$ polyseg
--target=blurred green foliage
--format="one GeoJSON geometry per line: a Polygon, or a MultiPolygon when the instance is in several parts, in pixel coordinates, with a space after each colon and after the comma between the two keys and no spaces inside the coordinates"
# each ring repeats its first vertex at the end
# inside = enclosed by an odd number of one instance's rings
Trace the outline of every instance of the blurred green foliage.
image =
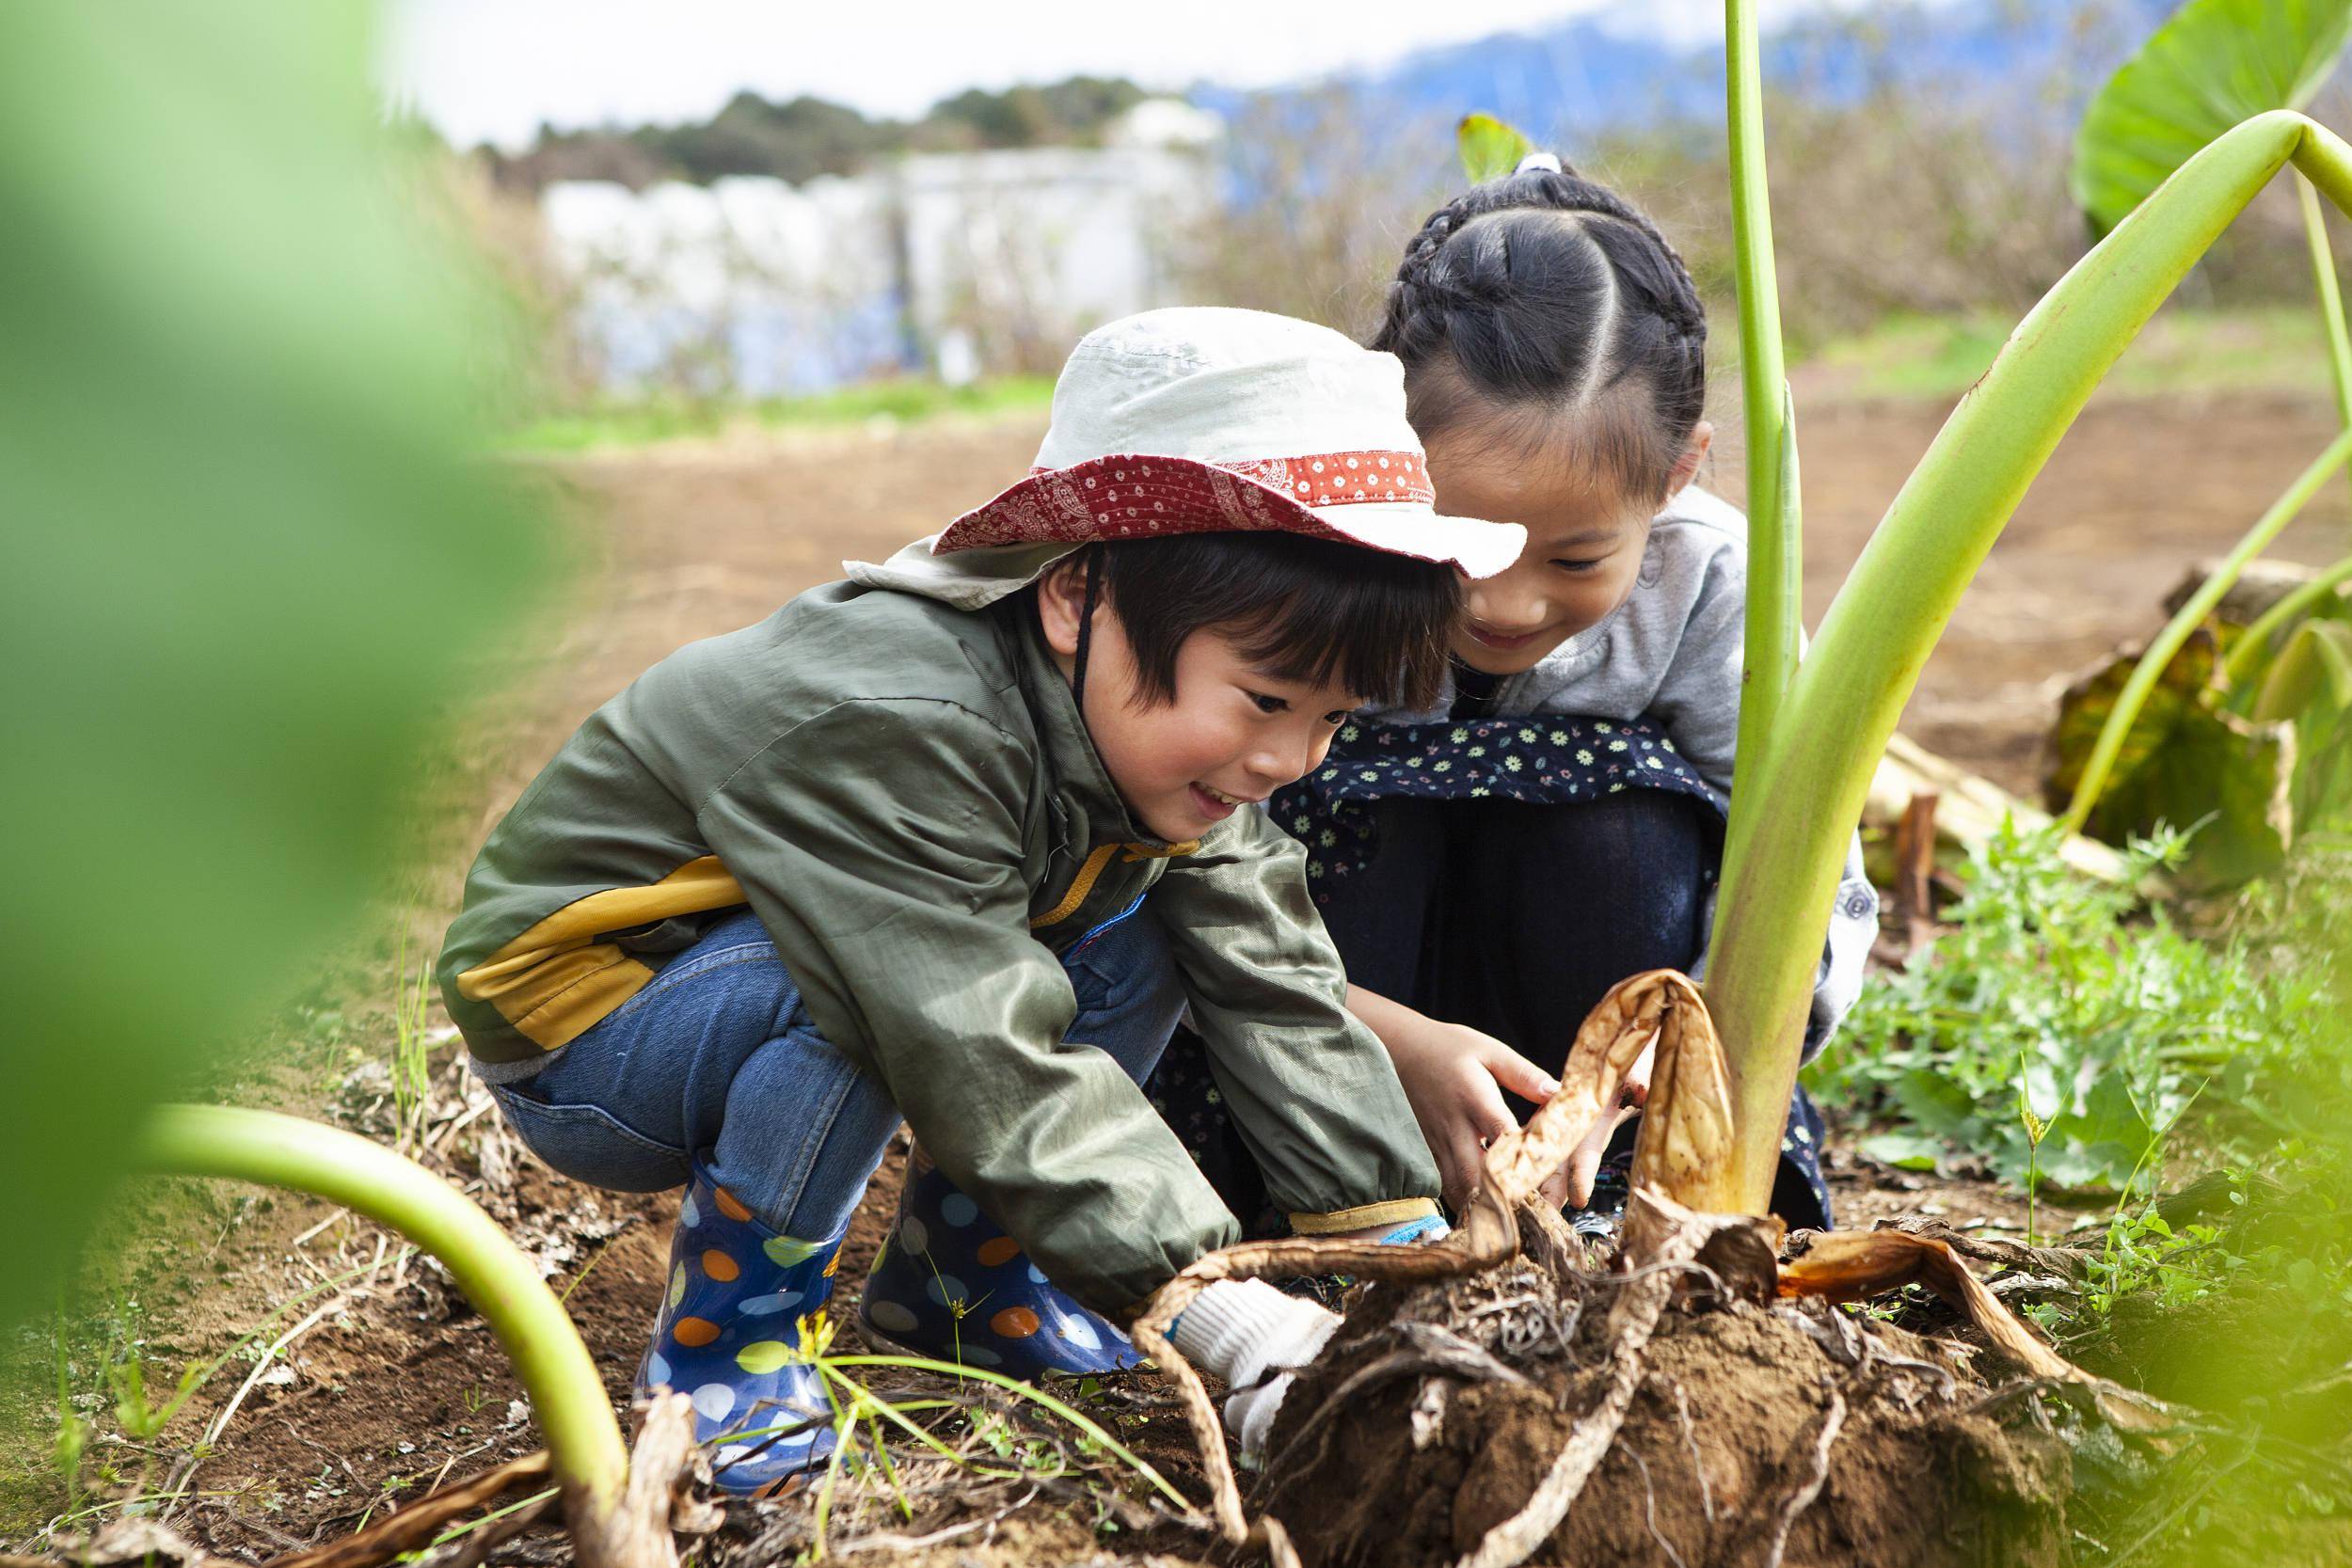
{"type": "MultiPolygon", "coordinates": [[[[2201,309],[2171,304],[2159,312],[2103,384],[2098,399],[2185,394],[2214,396],[2248,393],[2294,396],[2323,396],[2329,385],[2326,347],[2306,304],[2201,309]]],[[[1847,397],[1956,399],[1981,378],[2015,326],[2015,319],[1986,314],[1937,316],[1889,315],[1868,331],[1834,338],[1798,358],[1818,371],[1815,396],[1825,386],[1847,397]]]]}
{"type": "Polygon", "coordinates": [[[0,1075],[14,1115],[0,1149],[0,1322],[38,1305],[109,1195],[142,1110],[201,1085],[216,1043],[286,997],[372,890],[414,757],[471,657],[501,634],[550,555],[541,526],[473,450],[482,388],[513,338],[489,290],[431,212],[405,137],[386,125],[367,79],[373,15],[348,0],[222,2],[125,12],[57,2],[0,7],[0,501],[11,554],[0,582],[0,662],[13,672],[0,773],[12,910],[0,951],[0,1075]]]}

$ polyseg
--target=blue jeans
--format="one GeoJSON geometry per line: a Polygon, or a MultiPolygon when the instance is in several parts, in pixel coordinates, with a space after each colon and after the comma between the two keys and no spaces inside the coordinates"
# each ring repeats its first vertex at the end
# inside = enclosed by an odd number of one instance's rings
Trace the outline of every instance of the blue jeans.
{"type": "MultiPolygon", "coordinates": [[[[901,1118],[883,1088],[820,1036],[764,926],[749,910],[723,919],[667,964],[642,991],[555,1054],[540,1073],[492,1090],[509,1122],[532,1151],[561,1174],[604,1188],[645,1193],[683,1186],[698,1164],[769,1227],[789,1237],[825,1242],[842,1234],[901,1118]]],[[[1105,1050],[1139,1084],[1154,1067],[1185,1005],[1181,984],[1160,924],[1138,907],[1104,927],[1062,958],[1078,1005],[1068,1038],[1105,1050]]]]}

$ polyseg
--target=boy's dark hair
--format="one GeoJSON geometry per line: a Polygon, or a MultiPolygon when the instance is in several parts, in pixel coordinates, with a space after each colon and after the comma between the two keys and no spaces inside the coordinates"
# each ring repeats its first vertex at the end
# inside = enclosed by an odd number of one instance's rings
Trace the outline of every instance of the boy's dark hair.
{"type": "Polygon", "coordinates": [[[1599,473],[1636,494],[1662,496],[1704,408],[1706,322],[1686,265],[1647,217],[1613,192],[1569,170],[1537,169],[1480,184],[1432,214],[1407,248],[1371,348],[1398,355],[1406,366],[1409,418],[1424,441],[1471,420],[1505,421],[1495,436],[1524,451],[1542,445],[1559,415],[1582,415],[1578,450],[1599,473]]]}
{"type": "Polygon", "coordinates": [[[1142,701],[1160,705],[1175,700],[1178,652],[1190,635],[1212,627],[1233,641],[1243,655],[1279,678],[1337,685],[1365,703],[1412,708],[1427,707],[1439,692],[1461,601],[1458,576],[1454,566],[1287,532],[1219,531],[1090,545],[1072,563],[1092,577],[1088,602],[1098,594],[1112,607],[1134,654],[1142,701]]]}

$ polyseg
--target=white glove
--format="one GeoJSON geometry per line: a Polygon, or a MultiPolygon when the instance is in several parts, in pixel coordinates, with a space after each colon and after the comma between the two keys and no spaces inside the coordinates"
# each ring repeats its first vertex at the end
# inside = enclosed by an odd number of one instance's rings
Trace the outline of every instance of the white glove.
{"type": "Polygon", "coordinates": [[[1295,1376],[1292,1370],[1312,1360],[1340,1326],[1341,1318],[1311,1302],[1286,1294],[1261,1280],[1214,1282],[1181,1313],[1172,1332],[1175,1347],[1194,1365],[1219,1377],[1232,1391],[1225,1409],[1228,1427],[1239,1440],[1245,1460],[1262,1457],[1282,1399],[1295,1376]]]}

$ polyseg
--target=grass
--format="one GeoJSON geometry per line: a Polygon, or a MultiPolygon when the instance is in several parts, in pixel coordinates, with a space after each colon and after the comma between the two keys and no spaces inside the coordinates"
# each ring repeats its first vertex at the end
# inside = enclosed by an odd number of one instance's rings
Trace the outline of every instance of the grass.
{"type": "MultiPolygon", "coordinates": [[[[2289,392],[2326,395],[2331,389],[2325,344],[2316,318],[2309,308],[2282,306],[2225,309],[2170,307],[2159,313],[2105,383],[2102,395],[2289,392]]],[[[1955,318],[1894,317],[1865,333],[1826,343],[1805,360],[1808,372],[1830,372],[1842,392],[1857,399],[1954,399],[1985,373],[2014,323],[1991,316],[1955,318]]]]}
{"type": "Polygon", "coordinates": [[[957,388],[913,377],[879,380],[816,394],[753,401],[667,396],[605,403],[577,413],[549,417],[514,432],[501,444],[507,451],[557,454],[641,446],[675,439],[708,438],[738,429],[765,430],[837,427],[881,420],[913,423],[946,415],[987,416],[1044,411],[1051,400],[1053,380],[1040,376],[1006,376],[957,388]]]}

